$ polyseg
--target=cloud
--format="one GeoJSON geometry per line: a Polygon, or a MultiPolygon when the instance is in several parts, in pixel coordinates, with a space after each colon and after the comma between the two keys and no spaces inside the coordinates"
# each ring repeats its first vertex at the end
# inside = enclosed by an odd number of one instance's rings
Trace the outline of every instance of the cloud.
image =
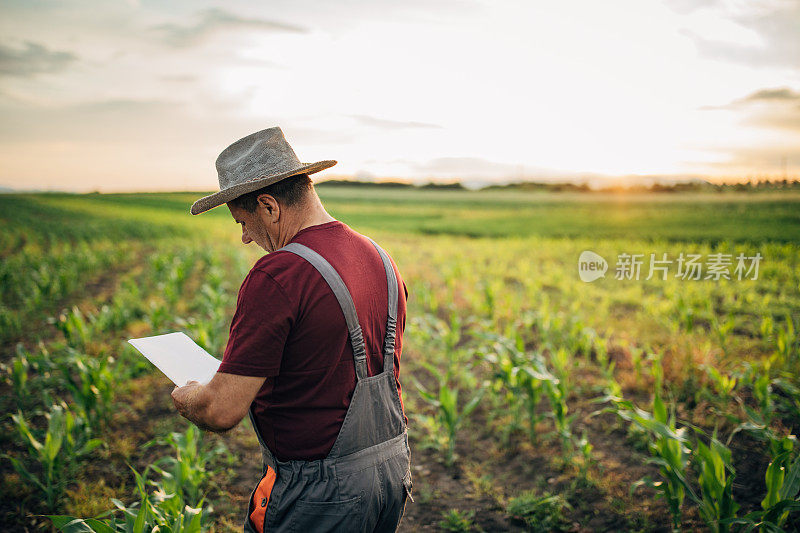
{"type": "Polygon", "coordinates": [[[737,101],[743,103],[766,101],[771,102],[783,102],[796,103],[800,106],[800,92],[796,92],[791,89],[787,87],[768,89],[763,89],[755,92],[737,101]]]}
{"type": "Polygon", "coordinates": [[[725,16],[743,27],[753,31],[761,38],[762,46],[751,46],[734,43],[708,39],[692,31],[684,30],[681,32],[692,39],[699,53],[708,57],[746,64],[755,67],[787,67],[793,70],[800,70],[800,39],[798,39],[798,28],[800,28],[800,3],[794,0],[775,4],[772,8],[761,9],[725,16]]]}
{"type": "Polygon", "coordinates": [[[408,128],[439,129],[443,127],[436,124],[413,121],[398,121],[357,114],[358,115],[348,115],[363,125],[384,129],[403,129],[408,128]]]}
{"type": "Polygon", "coordinates": [[[62,51],[53,51],[38,43],[26,41],[22,48],[14,48],[0,44],[0,75],[7,76],[30,77],[42,73],[55,73],[63,70],[77,59],[76,55],[70,52],[62,51]]]}
{"type": "Polygon", "coordinates": [[[179,103],[166,100],[111,99],[63,105],[40,105],[22,102],[0,102],[0,112],[4,118],[0,125],[0,142],[36,142],[85,141],[98,142],[141,141],[142,136],[154,136],[172,130],[173,117],[182,111],[179,103]]]}
{"type": "Polygon", "coordinates": [[[766,174],[781,174],[785,171],[790,175],[796,175],[800,170],[800,145],[784,145],[782,146],[764,146],[758,147],[746,146],[740,147],[708,148],[709,151],[715,151],[727,156],[725,160],[711,163],[706,162],[701,164],[717,171],[725,171],[731,174],[745,175],[766,174]]]}
{"type": "Polygon", "coordinates": [[[417,163],[413,164],[418,172],[425,172],[435,174],[457,174],[480,175],[507,175],[512,174],[518,170],[515,165],[504,163],[500,163],[481,158],[473,157],[442,157],[430,160],[424,163],[417,163]]]}
{"type": "Polygon", "coordinates": [[[175,48],[185,48],[199,43],[214,33],[225,30],[238,29],[250,29],[277,32],[304,33],[309,30],[297,26],[265,19],[243,17],[218,8],[210,8],[199,13],[198,20],[195,24],[184,26],[168,23],[150,27],[151,31],[157,33],[166,44],[175,48]]]}
{"type": "Polygon", "coordinates": [[[250,116],[227,116],[223,114],[198,114],[182,99],[110,99],[58,105],[44,105],[2,97],[0,101],[0,154],[0,183],[25,183],[27,187],[40,187],[64,190],[117,190],[212,189],[217,185],[213,162],[222,149],[235,139],[264,127],[263,119],[250,116]]]}
{"type": "MultiPolygon", "coordinates": [[[[267,119],[253,115],[230,115],[223,112],[195,113],[190,102],[170,97],[150,99],[119,98],[88,101],[58,105],[44,105],[0,95],[0,147],[22,143],[60,143],[65,142],[88,143],[93,145],[124,144],[140,147],[144,158],[149,147],[157,146],[166,150],[173,149],[177,152],[199,144],[211,146],[215,150],[220,150],[236,139],[274,124],[280,124],[290,142],[301,146],[311,144],[321,148],[327,145],[337,146],[354,140],[337,130],[331,131],[299,126],[278,117],[267,119]]],[[[208,104],[222,111],[231,107],[222,100],[208,104]]]]}
{"type": "Polygon", "coordinates": [[[800,133],[800,92],[787,87],[761,89],[743,97],[721,106],[703,106],[701,110],[726,110],[738,112],[744,115],[743,124],[771,129],[787,130],[800,133]]]}
{"type": "Polygon", "coordinates": [[[397,160],[393,162],[406,165],[415,176],[428,176],[451,177],[478,179],[553,179],[567,176],[568,174],[555,169],[493,161],[485,158],[465,156],[452,156],[432,159],[422,163],[410,160],[397,160]]]}
{"type": "Polygon", "coordinates": [[[699,9],[710,7],[719,3],[719,0],[668,0],[664,3],[678,14],[686,14],[691,13],[699,9]]]}
{"type": "Polygon", "coordinates": [[[159,77],[159,80],[170,83],[193,83],[199,80],[198,76],[189,74],[175,74],[173,75],[164,75],[159,77]]]}

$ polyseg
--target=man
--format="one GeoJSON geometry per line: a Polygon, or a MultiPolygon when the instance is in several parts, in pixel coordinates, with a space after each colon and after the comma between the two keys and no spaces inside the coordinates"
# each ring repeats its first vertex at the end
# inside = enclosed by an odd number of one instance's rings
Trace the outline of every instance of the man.
{"type": "Polygon", "coordinates": [[[216,161],[221,191],[196,201],[190,212],[195,215],[226,203],[235,221],[242,226],[242,243],[254,242],[269,253],[257,261],[241,285],[222,364],[206,386],[193,382],[173,390],[172,397],[179,413],[202,428],[221,432],[233,428],[248,412],[262,448],[262,477],[251,496],[244,531],[396,531],[411,490],[410,452],[399,378],[399,361],[405,321],[407,290],[394,262],[377,244],[327,214],[308,175],[334,165],[335,161],[301,164],[278,127],[250,134],[225,149],[216,161]]]}

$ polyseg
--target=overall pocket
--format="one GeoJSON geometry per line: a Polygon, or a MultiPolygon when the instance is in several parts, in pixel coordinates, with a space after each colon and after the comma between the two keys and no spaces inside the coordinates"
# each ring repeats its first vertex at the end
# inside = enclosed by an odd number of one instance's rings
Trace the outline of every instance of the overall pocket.
{"type": "Polygon", "coordinates": [[[305,533],[310,531],[319,532],[352,532],[360,530],[363,518],[362,508],[362,498],[360,495],[346,500],[330,502],[325,502],[302,500],[298,500],[292,514],[291,525],[291,530],[305,533]]]}

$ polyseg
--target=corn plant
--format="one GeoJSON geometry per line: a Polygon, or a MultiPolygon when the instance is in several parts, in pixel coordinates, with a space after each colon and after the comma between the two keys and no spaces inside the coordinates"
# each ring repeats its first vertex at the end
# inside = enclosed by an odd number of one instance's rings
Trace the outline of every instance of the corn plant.
{"type": "Polygon", "coordinates": [[[442,520],[439,521],[438,526],[444,531],[456,533],[462,533],[474,531],[474,525],[475,510],[466,511],[462,512],[457,509],[451,509],[442,513],[442,520]]]}
{"type": "Polygon", "coordinates": [[[642,367],[643,357],[647,352],[646,348],[633,345],[629,345],[629,350],[632,364],[634,368],[637,382],[641,379],[642,373],[642,367]]]}
{"type": "Polygon", "coordinates": [[[756,530],[774,532],[781,532],[791,514],[800,511],[800,502],[798,498],[800,491],[800,456],[792,458],[794,452],[791,448],[776,456],[769,464],[765,476],[767,492],[761,503],[762,510],[754,511],[742,517],[728,519],[723,521],[726,526],[741,525],[740,531],[748,532],[756,530]]]}
{"type": "Polygon", "coordinates": [[[121,330],[132,321],[143,318],[146,314],[141,298],[141,292],[139,286],[131,280],[126,280],[114,295],[111,304],[104,305],[94,314],[90,318],[92,329],[97,333],[104,333],[121,330]]]}
{"type": "Polygon", "coordinates": [[[129,506],[117,499],[111,499],[116,508],[95,518],[84,519],[63,515],[49,515],[56,530],[67,532],[128,533],[146,533],[150,532],[169,533],[199,533],[209,510],[204,509],[202,498],[195,507],[183,504],[180,496],[176,493],[168,493],[159,482],[146,479],[149,472],[149,466],[142,475],[132,468],[135,478],[138,500],[129,506]],[[147,488],[148,483],[156,489],[148,493],[147,488]],[[113,516],[115,512],[120,513],[121,517],[113,516]]]}
{"type": "Polygon", "coordinates": [[[775,352],[772,358],[776,359],[780,366],[788,370],[793,371],[798,370],[798,359],[800,355],[800,335],[798,335],[792,316],[787,313],[783,324],[778,325],[775,341],[775,352]]]}
{"type": "Polygon", "coordinates": [[[683,296],[679,296],[675,302],[674,313],[675,321],[674,323],[678,325],[678,329],[682,329],[687,332],[691,332],[694,327],[694,320],[695,314],[693,306],[684,299],[683,296]]]}
{"type": "Polygon", "coordinates": [[[73,400],[88,423],[90,427],[97,428],[103,427],[108,421],[111,413],[114,392],[113,390],[115,379],[110,367],[114,360],[112,357],[93,357],[81,354],[73,349],[68,348],[67,355],[59,364],[64,384],[71,394],[73,400]]]}
{"type": "Polygon", "coordinates": [[[592,453],[593,449],[593,446],[587,437],[585,431],[584,431],[579,439],[576,440],[575,445],[581,453],[582,459],[579,472],[580,478],[584,480],[588,479],[588,469],[595,460],[592,453]]]}
{"type": "Polygon", "coordinates": [[[20,314],[17,310],[8,308],[4,304],[0,303],[0,339],[9,339],[18,336],[22,330],[22,321],[20,314]]]}
{"type": "Polygon", "coordinates": [[[614,406],[603,410],[612,412],[645,432],[649,436],[648,448],[651,455],[649,462],[657,465],[662,479],[656,482],[646,477],[632,485],[632,491],[643,485],[656,489],[666,501],[675,527],[679,527],[681,522],[681,509],[687,492],[697,499],[687,480],[688,467],[691,455],[685,427],[677,428],[674,412],[669,413],[658,392],[653,400],[653,413],[649,413],[635,406],[631,401],[620,398],[607,398],[614,406]]]}
{"type": "Polygon", "coordinates": [[[172,318],[172,314],[169,308],[165,304],[161,303],[151,302],[148,311],[148,320],[154,332],[159,332],[168,325],[172,318]]]}
{"type": "Polygon", "coordinates": [[[55,323],[60,331],[63,333],[69,346],[78,349],[84,348],[91,336],[91,327],[89,321],[77,307],[73,307],[71,311],[62,312],[55,323]]]}
{"type": "Polygon", "coordinates": [[[775,327],[774,322],[773,316],[770,314],[765,314],[762,318],[759,329],[761,337],[764,341],[771,342],[775,327]]]}
{"type": "Polygon", "coordinates": [[[129,506],[117,499],[110,500],[116,508],[94,518],[86,519],[60,515],[49,516],[54,526],[61,531],[134,532],[200,533],[211,511],[211,506],[204,508],[205,496],[212,472],[210,465],[219,455],[227,452],[223,445],[212,447],[203,445],[201,431],[191,424],[184,434],[175,432],[164,438],[151,441],[144,447],[169,444],[175,455],[162,457],[149,466],[141,473],[132,468],[136,485],[135,494],[138,499],[129,506]],[[151,472],[158,474],[160,479],[148,479],[151,472]],[[153,488],[149,492],[148,485],[153,488]]]}
{"type": "Polygon", "coordinates": [[[571,449],[572,441],[572,434],[571,427],[576,415],[568,415],[567,397],[569,392],[564,381],[556,378],[545,382],[545,393],[550,403],[551,411],[551,415],[554,421],[555,431],[561,442],[562,450],[566,456],[571,449]]]}
{"type": "Polygon", "coordinates": [[[16,345],[16,355],[7,363],[0,364],[0,370],[3,374],[4,381],[12,387],[14,393],[11,397],[16,401],[18,409],[33,405],[41,406],[44,399],[44,406],[53,403],[48,401],[49,391],[54,385],[58,385],[53,373],[57,366],[45,345],[41,343],[33,353],[28,351],[20,344],[16,345]]]}
{"type": "Polygon", "coordinates": [[[501,439],[504,444],[508,444],[511,436],[515,431],[524,431],[523,414],[526,410],[523,404],[528,403],[529,415],[526,420],[530,425],[529,436],[532,441],[536,438],[535,426],[540,416],[537,412],[537,408],[542,392],[538,381],[534,383],[535,387],[528,390],[520,384],[519,366],[515,365],[515,361],[502,350],[496,350],[486,354],[485,359],[492,365],[494,378],[491,385],[493,393],[490,397],[494,402],[492,413],[510,413],[511,421],[504,421],[501,430],[501,439]]]}
{"type": "Polygon", "coordinates": [[[483,397],[487,389],[485,385],[481,387],[463,407],[459,407],[458,397],[459,389],[450,385],[453,381],[451,368],[444,372],[427,363],[422,364],[437,379],[438,391],[434,393],[429,391],[417,380],[412,376],[423,399],[436,410],[435,416],[421,415],[417,418],[429,429],[430,435],[435,436],[428,444],[444,453],[444,459],[446,466],[451,467],[455,460],[455,448],[458,431],[462,428],[483,397]]]}
{"type": "Polygon", "coordinates": [[[77,466],[78,461],[102,444],[101,439],[89,439],[87,429],[83,419],[74,415],[63,403],[54,405],[46,415],[48,425],[43,438],[37,438],[21,412],[11,416],[18,433],[26,445],[33,463],[37,463],[42,471],[30,468],[21,460],[6,454],[2,455],[10,461],[19,475],[36,487],[44,494],[46,507],[51,510],[57,506],[62,497],[66,484],[71,480],[77,466]]]}
{"type": "Polygon", "coordinates": [[[0,368],[4,375],[5,381],[11,385],[14,392],[14,395],[18,402],[23,404],[27,403],[30,398],[30,389],[28,385],[29,374],[31,366],[28,359],[28,355],[23,348],[21,344],[18,344],[16,349],[17,355],[7,363],[0,364],[0,368]]]}
{"type": "Polygon", "coordinates": [[[213,472],[209,468],[216,457],[228,452],[223,444],[214,447],[204,446],[201,431],[193,425],[189,425],[184,433],[176,432],[170,433],[166,438],[153,441],[154,444],[169,444],[174,451],[175,456],[165,456],[150,466],[156,472],[161,475],[162,485],[168,493],[178,494],[181,502],[191,505],[196,505],[202,497],[203,492],[213,472]]]}
{"type": "Polygon", "coordinates": [[[742,405],[750,420],[758,420],[760,424],[768,427],[773,418],[775,409],[773,390],[773,380],[771,374],[771,364],[768,360],[759,366],[747,364],[744,376],[742,380],[751,384],[752,396],[756,403],[756,410],[751,409],[747,404],[742,405]]]}
{"type": "Polygon", "coordinates": [[[774,395],[777,410],[781,411],[788,419],[795,420],[800,420],[800,388],[794,384],[792,375],[784,378],[778,378],[773,380],[772,384],[779,392],[774,395]]]}
{"type": "MultiPolygon", "coordinates": [[[[787,499],[795,499],[800,488],[800,455],[792,461],[793,449],[793,444],[789,449],[779,454],[771,462],[768,467],[765,477],[767,493],[761,504],[762,508],[767,511],[773,508],[780,502],[787,499]]],[[[785,520],[786,516],[782,514],[782,519],[779,520],[779,524],[785,520]]]]}
{"type": "Polygon", "coordinates": [[[537,426],[547,415],[538,411],[541,399],[545,394],[545,384],[556,379],[548,370],[540,352],[526,352],[521,336],[517,335],[515,340],[494,334],[485,334],[481,337],[492,342],[485,357],[494,370],[495,383],[506,391],[504,407],[511,410],[513,423],[504,427],[506,441],[510,430],[527,426],[529,440],[534,444],[538,439],[537,426]],[[525,423],[521,422],[524,415],[525,423]]]}
{"type": "Polygon", "coordinates": [[[730,400],[737,384],[737,377],[729,375],[723,374],[713,366],[709,365],[704,367],[708,376],[711,380],[713,386],[722,403],[727,404],[730,400]]]}
{"type": "Polygon", "coordinates": [[[597,363],[607,380],[614,380],[614,370],[616,363],[609,358],[608,345],[608,339],[596,335],[593,341],[593,347],[597,363]]]}
{"type": "Polygon", "coordinates": [[[564,511],[572,508],[563,495],[539,494],[533,491],[527,491],[511,499],[508,503],[506,511],[509,516],[516,521],[523,522],[527,527],[528,531],[545,533],[544,532],[564,531],[568,529],[568,521],[564,515],[564,511]]]}
{"type": "Polygon", "coordinates": [[[734,501],[732,493],[733,471],[731,464],[731,452],[725,445],[718,441],[715,433],[708,446],[698,439],[695,446],[694,460],[699,470],[698,483],[700,487],[700,497],[698,503],[701,515],[711,530],[720,533],[726,533],[729,529],[729,520],[735,518],[739,505],[734,501]]]}
{"type": "Polygon", "coordinates": [[[717,340],[725,355],[729,355],[729,337],[735,326],[735,316],[730,312],[725,315],[724,318],[720,319],[715,311],[711,302],[709,300],[707,312],[711,327],[712,330],[716,336],[717,340]]]}

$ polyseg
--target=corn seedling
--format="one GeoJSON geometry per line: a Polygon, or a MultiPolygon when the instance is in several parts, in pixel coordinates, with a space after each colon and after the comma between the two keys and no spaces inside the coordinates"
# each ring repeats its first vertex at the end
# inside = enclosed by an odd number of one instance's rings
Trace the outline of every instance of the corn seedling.
{"type": "Polygon", "coordinates": [[[174,451],[176,455],[163,457],[151,466],[153,470],[161,475],[163,488],[169,493],[174,493],[180,495],[180,501],[190,505],[196,505],[200,501],[204,489],[210,479],[212,472],[208,467],[216,457],[227,452],[225,446],[208,447],[203,445],[202,432],[193,425],[189,425],[184,433],[175,432],[171,433],[164,439],[156,440],[160,444],[169,444],[174,451]]]}
{"type": "Polygon", "coordinates": [[[462,512],[457,509],[451,509],[442,513],[442,520],[440,520],[438,524],[442,530],[457,533],[463,533],[473,531],[475,526],[474,523],[475,512],[474,510],[462,512]]]}
{"type": "Polygon", "coordinates": [[[494,400],[493,413],[501,413],[510,412],[512,421],[502,423],[501,439],[504,444],[508,444],[512,433],[516,431],[524,431],[523,415],[526,410],[523,404],[529,399],[529,412],[528,421],[530,425],[529,435],[532,441],[535,437],[535,428],[538,415],[537,408],[542,391],[539,385],[533,393],[525,395],[525,388],[520,385],[519,367],[515,365],[515,361],[502,349],[486,354],[485,359],[491,364],[494,371],[494,380],[491,385],[494,394],[489,397],[494,400]]]}
{"type": "Polygon", "coordinates": [[[428,391],[418,380],[414,379],[422,397],[427,403],[436,409],[436,413],[433,417],[421,415],[424,424],[439,436],[433,438],[430,444],[444,453],[445,465],[451,467],[455,462],[455,447],[458,432],[478,405],[487,390],[486,386],[481,387],[463,407],[459,407],[458,401],[459,391],[458,387],[451,387],[452,378],[450,370],[443,372],[433,366],[426,363],[425,367],[436,378],[438,385],[438,391],[434,393],[428,391]]]}
{"type": "Polygon", "coordinates": [[[91,336],[89,323],[84,315],[77,307],[73,307],[71,311],[62,312],[56,322],[57,327],[63,334],[69,346],[78,349],[83,349],[91,336]]]}
{"type": "Polygon", "coordinates": [[[716,393],[723,404],[727,404],[730,400],[737,384],[737,377],[723,374],[713,366],[707,364],[704,368],[711,381],[716,393]]]}
{"type": "Polygon", "coordinates": [[[780,366],[790,371],[798,371],[798,354],[800,354],[800,335],[798,335],[792,316],[787,313],[784,323],[778,325],[775,343],[775,352],[774,357],[778,362],[780,366]]]}
{"type": "Polygon", "coordinates": [[[771,343],[774,332],[774,320],[771,314],[763,315],[760,325],[759,329],[762,339],[767,342],[771,343]]]}
{"type": "Polygon", "coordinates": [[[137,500],[129,506],[116,499],[111,500],[116,508],[92,519],[84,519],[62,515],[49,517],[56,528],[62,531],[94,531],[99,533],[116,532],[144,532],[199,533],[211,510],[210,506],[204,510],[204,493],[207,489],[211,473],[208,464],[219,455],[227,452],[223,445],[211,448],[202,446],[202,433],[194,426],[189,426],[185,433],[172,433],[165,438],[152,441],[146,445],[169,444],[176,455],[163,457],[147,467],[141,474],[132,468],[136,485],[137,500]],[[151,471],[161,475],[159,480],[147,479],[151,471]],[[154,489],[148,492],[148,484],[154,489]]]}
{"type": "Polygon", "coordinates": [[[592,454],[593,446],[587,437],[585,432],[583,432],[580,438],[576,441],[575,445],[581,453],[582,459],[579,472],[580,477],[583,481],[588,479],[588,472],[589,468],[595,460],[592,454]]]}
{"type": "Polygon", "coordinates": [[[45,498],[46,507],[51,510],[57,506],[62,497],[65,486],[72,478],[78,461],[103,443],[98,439],[87,439],[87,429],[82,419],[74,415],[64,404],[53,405],[47,415],[48,425],[43,438],[35,437],[25,417],[19,412],[11,417],[21,438],[28,447],[30,460],[39,464],[41,471],[30,469],[19,459],[3,454],[22,478],[28,481],[42,492],[45,498]]]}
{"type": "Polygon", "coordinates": [[[681,508],[687,491],[694,496],[693,490],[687,480],[687,471],[691,452],[687,445],[686,427],[677,428],[674,413],[669,413],[657,392],[653,402],[653,414],[636,407],[631,401],[620,398],[608,398],[615,406],[606,410],[612,412],[646,432],[649,437],[648,449],[651,455],[649,462],[658,465],[662,480],[654,481],[646,477],[632,485],[632,491],[643,485],[656,489],[666,501],[676,528],[681,524],[681,508]]]}
{"type": "Polygon", "coordinates": [[[511,499],[507,506],[506,512],[513,519],[524,523],[529,531],[542,533],[556,531],[564,531],[568,529],[568,524],[563,512],[571,507],[564,497],[560,495],[551,495],[546,493],[539,495],[531,490],[511,499]]]}
{"type": "Polygon", "coordinates": [[[554,421],[555,431],[561,442],[562,450],[566,457],[571,450],[572,440],[572,435],[571,428],[575,415],[568,415],[568,408],[567,401],[568,391],[564,381],[558,379],[554,379],[545,382],[545,392],[551,407],[551,415],[554,421]]]}
{"type": "Polygon", "coordinates": [[[112,357],[93,357],[81,354],[68,348],[68,356],[59,364],[64,384],[71,394],[74,402],[78,407],[82,415],[92,428],[100,428],[108,422],[112,408],[114,377],[110,367],[114,360],[112,357]]]}
{"type": "MultiPolygon", "coordinates": [[[[512,424],[505,427],[506,432],[516,428],[523,428],[521,420],[524,415],[527,423],[529,441],[534,442],[538,441],[537,426],[546,415],[538,411],[541,398],[546,392],[546,382],[558,381],[547,369],[541,352],[526,352],[521,336],[517,336],[515,341],[493,334],[482,334],[483,338],[492,341],[491,350],[485,357],[494,369],[495,383],[500,385],[506,392],[507,408],[511,409],[513,419],[512,424]]],[[[507,432],[505,438],[509,438],[507,432]]]]}
{"type": "Polygon", "coordinates": [[[800,511],[800,502],[798,498],[800,491],[800,456],[793,458],[793,450],[789,449],[779,454],[770,462],[765,475],[767,493],[761,504],[762,510],[754,511],[742,517],[728,519],[723,521],[724,526],[742,526],[738,531],[750,532],[755,531],[781,532],[791,514],[800,511]]]}
{"type": "Polygon", "coordinates": [[[691,332],[694,328],[695,311],[692,305],[683,298],[683,296],[678,296],[674,308],[674,319],[673,323],[676,327],[673,330],[683,330],[686,332],[691,332]]]}
{"type": "Polygon", "coordinates": [[[735,326],[735,316],[731,313],[727,313],[721,320],[715,311],[711,302],[709,302],[707,312],[711,327],[712,330],[717,337],[717,341],[726,356],[729,355],[729,346],[730,336],[735,326]]]}
{"type": "Polygon", "coordinates": [[[0,364],[0,368],[4,375],[6,382],[10,384],[14,392],[15,397],[20,404],[26,404],[30,398],[30,390],[28,386],[28,379],[31,366],[28,359],[28,355],[20,343],[16,349],[17,355],[7,363],[0,364]]]}
{"type": "MultiPolygon", "coordinates": [[[[707,445],[698,439],[694,453],[694,459],[699,471],[698,483],[700,487],[700,497],[697,501],[701,515],[711,530],[720,533],[726,533],[729,529],[729,520],[735,518],[739,505],[734,501],[732,493],[733,471],[731,464],[731,452],[725,445],[718,441],[715,434],[707,445]]],[[[696,494],[692,492],[693,497],[697,499],[696,494]]]]}
{"type": "Polygon", "coordinates": [[[54,527],[59,531],[70,532],[74,531],[104,533],[146,533],[150,532],[177,533],[200,533],[205,516],[202,499],[195,508],[184,504],[178,494],[166,492],[159,482],[147,480],[148,469],[142,474],[131,468],[134,472],[138,501],[128,506],[118,499],[111,499],[116,508],[92,519],[84,519],[62,515],[49,515],[54,527]],[[121,518],[114,516],[104,518],[115,513],[121,513],[121,518]],[[148,482],[155,490],[148,492],[147,487],[148,482]]]}

